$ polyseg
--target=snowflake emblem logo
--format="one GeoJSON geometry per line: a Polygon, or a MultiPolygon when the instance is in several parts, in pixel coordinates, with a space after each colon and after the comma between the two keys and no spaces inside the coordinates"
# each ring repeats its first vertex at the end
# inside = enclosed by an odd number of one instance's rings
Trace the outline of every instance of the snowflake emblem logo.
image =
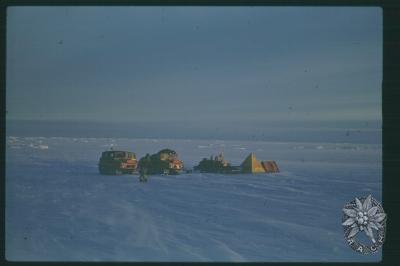
{"type": "Polygon", "coordinates": [[[343,211],[342,224],[344,228],[345,235],[345,239],[352,249],[363,254],[368,254],[376,252],[383,244],[385,238],[386,224],[386,215],[380,203],[370,195],[368,197],[362,198],[356,198],[344,206],[343,211]],[[359,243],[356,239],[357,234],[363,232],[365,233],[367,237],[371,240],[372,244],[368,245],[359,243]],[[375,235],[374,231],[378,231],[375,235]]]}

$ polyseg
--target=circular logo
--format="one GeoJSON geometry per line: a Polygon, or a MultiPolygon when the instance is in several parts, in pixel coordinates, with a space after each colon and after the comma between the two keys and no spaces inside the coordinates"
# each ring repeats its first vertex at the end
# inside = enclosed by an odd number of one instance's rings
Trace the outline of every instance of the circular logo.
{"type": "Polygon", "coordinates": [[[347,242],[352,249],[363,254],[370,254],[376,252],[383,244],[385,239],[386,223],[386,215],[380,203],[370,195],[368,197],[356,198],[344,206],[343,211],[342,224],[344,228],[344,235],[347,242]],[[369,240],[369,243],[360,243],[356,238],[359,233],[365,233],[369,240]]]}

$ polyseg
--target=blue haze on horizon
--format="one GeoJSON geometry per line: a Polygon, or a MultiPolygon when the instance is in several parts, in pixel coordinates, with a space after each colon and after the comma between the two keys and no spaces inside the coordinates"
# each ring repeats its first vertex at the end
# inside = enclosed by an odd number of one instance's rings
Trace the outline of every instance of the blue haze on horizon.
{"type": "Polygon", "coordinates": [[[177,122],[189,125],[228,124],[249,122],[271,124],[277,123],[289,127],[322,121],[331,128],[339,121],[350,127],[352,122],[377,121],[380,128],[381,114],[382,53],[382,10],[377,7],[9,7],[7,13],[7,70],[6,105],[8,122],[17,120],[118,122],[125,123],[162,123],[177,122]]]}

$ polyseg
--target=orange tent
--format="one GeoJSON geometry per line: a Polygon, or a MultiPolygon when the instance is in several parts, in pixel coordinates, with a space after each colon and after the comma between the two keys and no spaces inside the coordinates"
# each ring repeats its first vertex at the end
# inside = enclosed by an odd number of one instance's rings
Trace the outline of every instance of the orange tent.
{"type": "Polygon", "coordinates": [[[253,153],[252,153],[241,163],[242,172],[247,173],[264,173],[266,172],[264,168],[261,164],[256,158],[255,154],[253,153]]]}

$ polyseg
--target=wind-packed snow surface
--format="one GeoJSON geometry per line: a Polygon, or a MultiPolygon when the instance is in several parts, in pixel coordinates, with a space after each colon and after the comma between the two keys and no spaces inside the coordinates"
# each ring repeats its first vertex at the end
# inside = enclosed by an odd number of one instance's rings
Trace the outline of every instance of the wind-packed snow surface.
{"type": "Polygon", "coordinates": [[[382,176],[381,145],[373,144],[315,143],[184,140],[34,137],[16,137],[8,136],[6,152],[6,259],[13,261],[219,261],[380,261],[382,252],[369,256],[356,253],[345,243],[341,222],[343,205],[356,197],[370,194],[380,201],[382,176]],[[227,159],[234,165],[239,165],[250,152],[255,152],[259,160],[275,160],[282,173],[253,175],[249,174],[230,175],[193,173],[174,176],[150,176],[148,183],[140,183],[135,175],[105,176],[98,174],[97,163],[101,152],[112,146],[116,149],[134,151],[139,158],[147,153],[154,153],[163,148],[170,148],[177,151],[187,168],[191,168],[203,158],[222,151],[227,159]]]}

